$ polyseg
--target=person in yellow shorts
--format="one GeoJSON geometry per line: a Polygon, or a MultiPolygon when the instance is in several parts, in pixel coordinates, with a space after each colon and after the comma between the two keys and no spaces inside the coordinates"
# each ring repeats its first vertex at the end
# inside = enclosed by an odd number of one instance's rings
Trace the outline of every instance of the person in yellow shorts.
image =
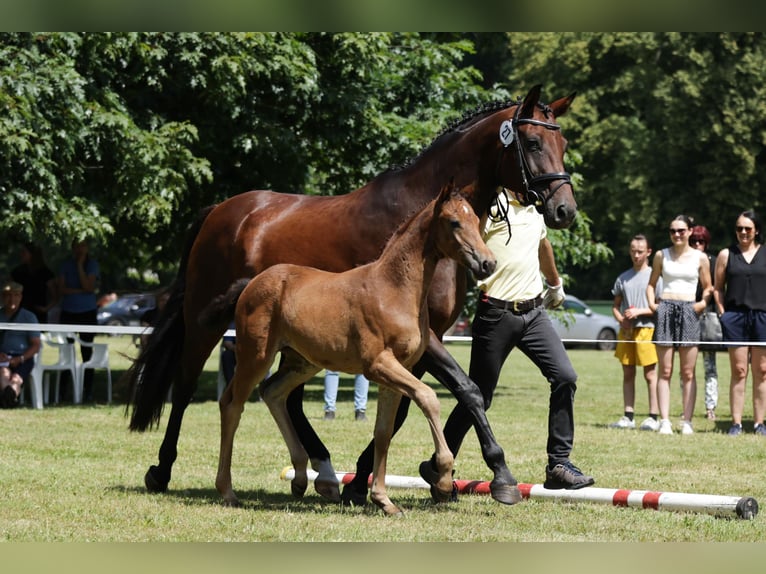
{"type": "Polygon", "coordinates": [[[659,427],[657,389],[657,355],[656,348],[652,340],[654,332],[654,314],[649,307],[646,293],[646,289],[651,273],[649,262],[651,251],[646,235],[638,234],[631,239],[629,252],[632,263],[632,267],[619,275],[612,290],[614,297],[612,309],[613,315],[620,325],[615,355],[622,365],[623,375],[623,394],[624,412],[622,417],[609,427],[620,429],[635,429],[635,384],[638,367],[642,367],[648,391],[649,415],[639,426],[639,430],[657,431],[659,427]]]}

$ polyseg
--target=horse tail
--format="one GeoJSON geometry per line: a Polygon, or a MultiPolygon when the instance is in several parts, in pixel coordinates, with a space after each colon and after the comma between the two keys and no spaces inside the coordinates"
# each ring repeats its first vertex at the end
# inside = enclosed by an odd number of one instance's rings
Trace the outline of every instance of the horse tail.
{"type": "Polygon", "coordinates": [[[126,406],[126,417],[131,408],[129,430],[143,432],[149,428],[158,426],[168,392],[179,370],[185,338],[185,325],[183,309],[188,261],[193,244],[206,218],[215,207],[213,205],[203,209],[189,230],[176,277],[169,289],[167,302],[156,318],[152,326],[153,330],[138,356],[124,376],[128,384],[130,400],[126,406]]]}
{"type": "Polygon", "coordinates": [[[208,305],[201,312],[198,319],[200,325],[209,328],[222,327],[228,325],[234,317],[237,302],[241,294],[250,282],[250,278],[241,278],[233,283],[224,294],[214,297],[208,305]]]}

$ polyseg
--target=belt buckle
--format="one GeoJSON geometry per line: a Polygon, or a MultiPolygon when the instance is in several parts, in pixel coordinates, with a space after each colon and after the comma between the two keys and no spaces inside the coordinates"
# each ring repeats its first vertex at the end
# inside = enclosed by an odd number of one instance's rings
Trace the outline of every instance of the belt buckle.
{"type": "Polygon", "coordinates": [[[512,308],[513,312],[517,314],[521,313],[521,309],[519,308],[519,304],[522,302],[517,300],[515,301],[513,301],[512,308]]]}

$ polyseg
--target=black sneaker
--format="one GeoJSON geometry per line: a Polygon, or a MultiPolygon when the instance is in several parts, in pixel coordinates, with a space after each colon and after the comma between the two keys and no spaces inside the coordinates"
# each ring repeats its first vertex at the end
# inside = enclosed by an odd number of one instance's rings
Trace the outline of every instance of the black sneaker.
{"type": "Polygon", "coordinates": [[[334,420],[335,418],[335,411],[325,411],[324,416],[324,420],[328,421],[329,420],[334,420]]]}
{"type": "Polygon", "coordinates": [[[366,416],[365,411],[361,410],[356,410],[355,413],[355,421],[365,421],[367,420],[366,416]]]}
{"type": "Polygon", "coordinates": [[[569,460],[564,463],[556,464],[552,469],[546,465],[546,479],[543,485],[545,489],[565,489],[574,490],[592,485],[596,482],[593,477],[584,474],[569,460]]]}
{"type": "Polygon", "coordinates": [[[732,424],[728,432],[729,437],[730,436],[737,436],[741,435],[743,431],[742,426],[741,424],[732,424]]]}

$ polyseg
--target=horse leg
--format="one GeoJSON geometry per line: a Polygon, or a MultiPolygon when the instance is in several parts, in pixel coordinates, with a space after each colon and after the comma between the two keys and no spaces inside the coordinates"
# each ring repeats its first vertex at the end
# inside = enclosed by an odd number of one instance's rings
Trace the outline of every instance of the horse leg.
{"type": "MultiPolygon", "coordinates": [[[[290,348],[283,349],[283,355],[277,372],[261,384],[261,394],[282,434],[288,448],[296,475],[291,482],[291,491],[296,498],[301,498],[305,493],[308,483],[307,467],[309,459],[309,455],[293,422],[287,409],[287,401],[294,389],[301,386],[321,369],[310,363],[290,348]]],[[[320,495],[335,502],[340,501],[339,482],[328,458],[326,461],[312,462],[312,467],[319,473],[314,483],[315,488],[320,495]]]]}
{"type": "Polygon", "coordinates": [[[219,401],[219,407],[221,419],[221,433],[218,469],[215,484],[218,491],[223,497],[225,505],[235,507],[241,506],[232,488],[231,469],[234,436],[240,422],[245,403],[258,383],[266,375],[274,357],[273,353],[269,356],[261,356],[252,360],[240,360],[231,382],[224,391],[219,401]]]}
{"type": "MultiPolygon", "coordinates": [[[[159,451],[159,460],[158,465],[151,465],[144,477],[145,486],[149,492],[165,492],[171,479],[172,467],[177,457],[177,444],[185,411],[191,400],[197,387],[197,382],[205,363],[213,348],[224,332],[205,332],[201,337],[192,329],[188,329],[186,335],[186,343],[183,350],[181,367],[173,382],[172,406],[164,436],[159,451]]],[[[197,331],[201,330],[196,326],[197,331]]]]}
{"type": "Polygon", "coordinates": [[[522,497],[517,485],[518,483],[507,466],[503,450],[495,438],[486,416],[483,397],[479,388],[467,375],[436,337],[431,336],[428,347],[420,361],[430,373],[454,395],[460,404],[470,412],[481,448],[484,461],[494,473],[494,477],[490,484],[490,491],[492,498],[499,502],[510,505],[521,501],[522,497]]]}
{"type": "Polygon", "coordinates": [[[387,456],[393,432],[394,421],[402,395],[380,384],[379,388],[377,410],[374,432],[374,442],[375,446],[372,483],[370,491],[370,498],[386,515],[402,516],[403,512],[393,503],[387,495],[385,483],[387,456]]]}

